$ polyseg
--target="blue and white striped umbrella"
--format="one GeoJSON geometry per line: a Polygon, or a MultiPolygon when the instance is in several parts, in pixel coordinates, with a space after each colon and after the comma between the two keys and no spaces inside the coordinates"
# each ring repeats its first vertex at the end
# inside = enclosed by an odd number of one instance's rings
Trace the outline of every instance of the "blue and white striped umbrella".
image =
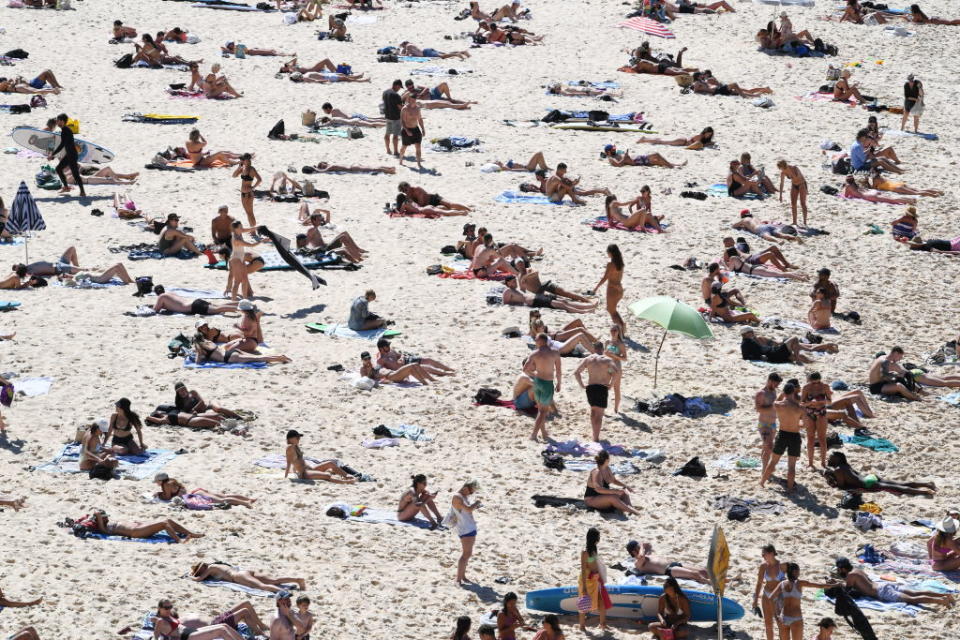
{"type": "Polygon", "coordinates": [[[11,206],[5,228],[12,235],[22,235],[26,238],[29,231],[40,231],[47,227],[37,207],[36,203],[25,182],[21,181],[16,195],[11,206]]]}

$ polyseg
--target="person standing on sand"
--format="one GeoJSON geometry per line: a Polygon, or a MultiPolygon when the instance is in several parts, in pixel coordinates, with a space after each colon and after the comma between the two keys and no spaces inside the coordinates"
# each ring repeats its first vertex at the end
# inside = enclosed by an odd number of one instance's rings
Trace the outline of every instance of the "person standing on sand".
{"type": "Polygon", "coordinates": [[[762,451],[761,456],[761,472],[764,470],[772,454],[772,449],[777,429],[777,414],[774,406],[777,396],[777,389],[782,381],[782,377],[776,372],[771,372],[768,377],[764,387],[755,394],[755,406],[758,416],[758,430],[761,440],[762,451]]]}
{"type": "Polygon", "coordinates": [[[620,375],[620,369],[613,360],[605,354],[602,341],[593,342],[594,353],[584,359],[574,373],[576,379],[581,388],[585,389],[588,403],[590,407],[590,418],[593,441],[599,442],[604,415],[604,411],[607,407],[609,390],[611,386],[615,384],[620,375]],[[588,372],[588,380],[585,386],[582,377],[584,370],[588,372]]]}
{"type": "Polygon", "coordinates": [[[55,168],[62,185],[60,193],[68,193],[71,189],[67,182],[64,172],[64,167],[69,167],[75,183],[79,188],[81,197],[86,197],[78,162],[78,153],[74,139],[74,132],[66,125],[69,119],[66,113],[60,113],[56,119],[56,123],[60,130],[60,144],[47,156],[50,161],[62,150],[63,157],[55,168]]]}
{"type": "Polygon", "coordinates": [[[550,347],[548,334],[540,332],[535,339],[536,349],[528,358],[522,370],[533,379],[533,393],[537,408],[537,414],[531,440],[538,441],[538,433],[541,432],[545,440],[549,437],[544,426],[553,400],[554,393],[560,391],[561,383],[561,359],[559,351],[550,347]]]}
{"type": "Polygon", "coordinates": [[[401,146],[399,154],[399,164],[403,166],[406,148],[412,144],[415,148],[417,165],[419,170],[423,170],[421,159],[421,145],[425,131],[421,110],[414,96],[408,95],[405,104],[400,111],[401,131],[401,146]]]}
{"type": "Polygon", "coordinates": [[[924,109],[924,89],[921,81],[915,78],[914,74],[910,73],[907,77],[907,81],[904,85],[904,103],[902,120],[900,129],[904,131],[909,117],[913,115],[914,125],[914,132],[919,134],[919,121],[924,109]]]}
{"type": "Polygon", "coordinates": [[[581,551],[580,560],[580,571],[578,581],[578,617],[580,630],[586,632],[585,621],[586,613],[596,611],[599,615],[599,627],[602,631],[607,629],[606,620],[606,610],[612,608],[612,602],[605,587],[606,577],[605,566],[599,557],[597,546],[600,540],[600,532],[595,528],[591,527],[587,532],[585,549],[581,551]],[[580,599],[588,600],[585,606],[581,606],[580,599]]]}
{"type": "Polygon", "coordinates": [[[390,142],[392,137],[393,148],[392,155],[399,157],[398,143],[401,130],[401,113],[402,101],[399,92],[403,87],[403,82],[398,79],[393,81],[391,88],[384,91],[382,95],[382,99],[384,107],[384,117],[386,120],[386,125],[384,139],[387,153],[391,154],[390,142]]]}
{"type": "Polygon", "coordinates": [[[797,460],[801,454],[802,439],[800,432],[800,424],[804,411],[800,404],[799,389],[795,384],[788,382],[784,387],[781,399],[774,403],[775,408],[780,427],[772,449],[772,456],[765,465],[759,486],[763,487],[774,471],[783,454],[787,452],[788,458],[787,492],[791,492],[795,484],[795,473],[797,460]]]}
{"type": "Polygon", "coordinates": [[[241,203],[247,216],[249,227],[255,229],[257,224],[253,209],[254,191],[262,182],[261,176],[252,165],[252,154],[245,153],[240,156],[240,164],[234,172],[233,177],[240,177],[241,181],[240,194],[241,203]]]}
{"type": "Polygon", "coordinates": [[[625,322],[619,313],[617,307],[624,294],[622,283],[625,264],[621,252],[616,244],[610,244],[607,248],[608,263],[603,276],[592,292],[595,296],[603,282],[607,282],[606,297],[606,308],[614,324],[619,325],[622,336],[627,334],[625,322]]]}
{"type": "Polygon", "coordinates": [[[792,225],[798,226],[798,201],[803,212],[803,227],[807,226],[808,209],[807,205],[808,185],[803,175],[798,167],[794,165],[790,165],[784,160],[779,160],[776,165],[780,171],[779,202],[783,202],[783,189],[785,179],[789,179],[791,183],[790,199],[792,215],[792,225]]]}
{"type": "Polygon", "coordinates": [[[453,520],[452,525],[460,540],[462,551],[457,563],[457,572],[456,583],[460,586],[469,581],[465,574],[468,563],[472,555],[477,535],[477,526],[472,512],[482,508],[482,503],[477,499],[469,499],[479,491],[480,485],[478,480],[469,480],[452,498],[451,512],[446,519],[453,520]]]}

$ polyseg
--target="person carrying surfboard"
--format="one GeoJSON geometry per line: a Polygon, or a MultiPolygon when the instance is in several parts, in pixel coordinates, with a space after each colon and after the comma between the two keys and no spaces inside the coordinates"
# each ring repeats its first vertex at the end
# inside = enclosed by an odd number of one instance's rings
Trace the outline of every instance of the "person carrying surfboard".
{"type": "Polygon", "coordinates": [[[75,183],[79,188],[81,197],[86,197],[78,162],[78,151],[74,139],[74,132],[67,126],[68,116],[64,112],[56,117],[56,124],[60,129],[60,143],[47,157],[51,161],[59,152],[63,151],[63,157],[55,168],[62,185],[59,193],[68,193],[72,189],[68,184],[63,169],[69,167],[75,183]]]}

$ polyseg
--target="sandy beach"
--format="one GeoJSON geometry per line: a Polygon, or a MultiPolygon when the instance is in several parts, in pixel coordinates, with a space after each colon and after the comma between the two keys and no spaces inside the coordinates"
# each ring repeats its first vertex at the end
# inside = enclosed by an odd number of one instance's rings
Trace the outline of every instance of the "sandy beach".
{"type": "MultiPolygon", "coordinates": [[[[0,291],[18,309],[0,314],[0,334],[17,332],[14,340],[0,342],[0,375],[53,380],[48,394],[19,398],[1,411],[9,429],[0,444],[0,494],[27,497],[27,509],[0,512],[0,588],[12,600],[44,599],[42,605],[0,613],[0,636],[31,625],[45,638],[118,638],[117,629],[135,626],[160,598],[173,598],[181,612],[208,618],[247,598],[266,622],[275,613],[273,600],[204,586],[186,579],[191,563],[219,560],[270,574],[305,577],[316,617],[312,638],[449,638],[458,615],[482,619],[511,592],[576,584],[583,540],[589,526],[601,530],[600,556],[609,565],[627,557],[624,546],[631,538],[652,541],[658,554],[692,565],[705,562],[713,524],[721,523],[731,549],[728,596],[749,611],[731,626],[738,638],[764,638],[763,622],[750,612],[761,545],[775,543],[783,562],[799,562],[805,580],[819,580],[866,542],[887,551],[894,542],[924,546],[927,539],[854,529],[840,492],[799,462],[799,493],[789,496],[779,482],[758,488],[759,470],[721,469],[712,464],[726,457],[760,457],[753,398],[772,369],[741,360],[739,327],[712,324],[714,340],[669,335],[660,357],[657,389],[653,389],[654,356],[663,332],[625,307],[640,298],[667,295],[700,307],[702,272],[670,269],[694,256],[704,265],[719,256],[731,224],[748,207],[757,220],[789,222],[790,206],[774,197],[760,201],[679,196],[725,180],[729,161],[748,151],[769,176],[780,158],[801,167],[809,185],[810,225],[830,233],[784,245],[784,254],[812,279],[822,266],[841,289],[838,311],[858,311],[861,325],[837,320],[839,353],[780,370],[785,379],[815,372],[864,390],[875,353],[901,344],[912,363],[956,337],[958,258],[908,250],[890,238],[889,224],[905,207],[841,199],[820,192],[843,179],[822,166],[821,141],[835,141],[846,150],[871,114],[864,109],[796,99],[825,83],[827,66],[853,63],[853,80],[882,104],[902,105],[902,84],[914,72],[925,84],[926,105],[921,128],[940,140],[889,136],[911,186],[944,190],[944,198],[922,198],[917,205],[924,238],[959,236],[956,151],[951,146],[960,93],[954,83],[958,27],[907,24],[912,36],[886,34],[884,28],[822,20],[834,3],[789,10],[795,30],[806,29],[840,48],[832,59],[770,56],[757,51],[754,34],[779,13],[779,7],[734,1],[735,14],[682,16],[669,26],[677,39],[649,38],[654,48],[674,53],[685,46],[684,63],[745,87],[772,87],[773,108],[752,106],[751,100],[682,93],[671,77],[618,73],[645,34],[616,27],[630,9],[626,2],[524,0],[533,17],[519,24],[544,37],[543,46],[469,49],[475,20],[454,20],[466,4],[448,1],[396,2],[348,24],[352,42],[317,41],[323,23],[283,24],[280,14],[196,9],[188,1],[73,0],[74,11],[0,9],[0,52],[22,47],[31,54],[0,73],[28,77],[50,68],[66,89],[29,114],[0,113],[4,132],[17,126],[41,126],[62,111],[81,122],[78,137],[103,145],[117,154],[110,167],[123,174],[140,171],[134,186],[87,186],[88,199],[60,197],[36,187],[42,159],[0,153],[0,196],[9,209],[21,180],[27,182],[48,227],[29,238],[29,260],[52,260],[75,245],[82,266],[105,268],[122,261],[133,277],[151,276],[157,285],[223,291],[227,272],[203,269],[206,258],[129,261],[109,248],[154,241],[157,237],[112,215],[113,191],[125,192],[147,215],[179,215],[201,243],[220,204],[243,220],[233,168],[186,173],[143,169],[155,154],[183,144],[194,126],[204,134],[210,149],[255,153],[254,164],[267,184],[275,172],[322,162],[395,166],[380,129],[364,129],[365,138],[327,138],[318,143],[267,140],[267,131],[282,118],[288,133],[305,133],[300,114],[324,103],[377,117],[380,96],[395,78],[431,85],[439,77],[409,75],[418,63],[377,63],[376,49],[407,41],[445,51],[468,49],[467,60],[437,64],[473,70],[446,79],[454,97],[477,102],[470,110],[424,110],[425,138],[462,136],[483,141],[480,152],[437,153],[423,148],[424,173],[399,166],[396,175],[313,175],[337,231],[347,231],[369,253],[359,270],[316,271],[328,284],[316,290],[297,272],[259,272],[251,276],[267,344],[294,361],[255,370],[185,369],[166,344],[179,333],[191,336],[195,319],[187,316],[128,317],[139,303],[134,286],[77,290],[52,284],[40,290],[0,291]],[[528,308],[487,305],[490,282],[452,280],[426,274],[469,221],[488,228],[498,242],[515,242],[545,255],[533,263],[544,278],[580,293],[596,286],[615,242],[625,257],[623,314],[630,330],[620,415],[608,409],[602,436],[611,443],[665,453],[660,465],[638,462],[639,474],[624,478],[642,515],[616,520],[589,511],[534,507],[532,494],[582,497],[588,474],[542,466],[543,445],[528,440],[534,420],[504,408],[472,405],[479,387],[495,387],[508,397],[529,348],[521,340],[502,337],[508,326],[526,329],[528,308]],[[147,447],[183,451],[162,469],[190,487],[259,499],[253,509],[181,511],[142,498],[156,490],[150,480],[92,480],[30,468],[53,459],[80,427],[109,416],[121,396],[142,416],[171,402],[177,381],[232,409],[254,411],[249,438],[164,426],[144,426],[147,447]],[[482,173],[485,162],[523,161],[542,150],[551,167],[565,161],[583,187],[608,187],[621,201],[648,185],[669,232],[603,234],[580,222],[603,214],[603,196],[589,197],[583,207],[497,203],[494,198],[532,176],[520,172],[482,173]],[[376,351],[375,343],[307,332],[305,323],[346,323],[351,302],[369,288],[377,292],[371,311],[395,320],[402,352],[433,358],[458,370],[428,387],[356,389],[329,366],[358,371],[360,351],[376,351]],[[467,574],[475,584],[454,583],[460,544],[452,532],[347,522],[324,515],[331,502],[393,510],[414,474],[425,473],[442,514],[463,482],[476,477],[485,508],[476,513],[479,534],[467,574]],[[198,44],[168,44],[171,54],[218,64],[243,97],[234,100],[174,99],[163,91],[190,75],[174,70],[116,69],[112,64],[133,44],[108,44],[113,20],[152,34],[176,25],[201,38],[198,44]],[[660,137],[688,137],[714,127],[717,149],[689,150],[636,144],[636,134],[510,127],[501,120],[539,120],[551,109],[643,112],[660,137]],[[181,546],[77,539],[55,523],[103,509],[116,521],[174,520],[206,536],[181,546]],[[295,483],[253,465],[254,460],[283,452],[288,428],[303,432],[304,454],[339,459],[376,480],[349,485],[295,483]],[[285,57],[221,58],[226,40],[297,53],[303,65],[326,58],[368,75],[371,83],[299,84],[275,76],[285,57]],[[404,180],[474,209],[468,217],[388,218],[382,208],[404,180]],[[675,392],[687,397],[722,397],[731,409],[697,418],[650,416],[635,410],[636,400],[675,392]],[[544,85],[562,81],[618,81],[617,102],[546,95],[544,85]],[[744,523],[713,507],[716,496],[781,501],[781,515],[756,514],[744,523]],[[598,158],[608,143],[635,154],[657,152],[686,167],[613,167],[598,158]],[[433,442],[400,441],[399,447],[367,449],[376,425],[424,427],[433,442]],[[130,112],[199,116],[197,125],[154,125],[121,121],[130,112]],[[698,480],[671,474],[695,455],[706,463],[709,477],[698,480]]],[[[938,520],[959,504],[957,408],[939,399],[953,390],[932,388],[924,402],[870,401],[877,417],[864,422],[900,452],[883,453],[848,444],[841,449],[859,471],[896,479],[937,483],[935,498],[871,494],[886,521],[938,520]]],[[[865,611],[880,639],[952,638],[960,629],[955,610],[865,611]]],[[[806,321],[811,284],[732,277],[758,315],[806,321]]],[[[558,416],[546,427],[556,440],[589,439],[588,407],[572,373],[580,361],[564,357],[558,416]]],[[[296,204],[256,200],[257,222],[290,239],[301,232],[296,204]]],[[[611,326],[602,300],[595,314],[542,310],[551,330],[575,318],[605,339],[611,326]]],[[[813,636],[819,618],[834,614],[813,588],[804,591],[804,638],[813,636]]],[[[642,624],[617,622],[610,637],[651,637],[642,624]]],[[[928,16],[960,17],[953,2],[925,1],[928,16]]],[[[24,261],[24,246],[0,245],[4,267],[24,261]]],[[[562,618],[566,639],[583,638],[573,617],[562,618]]],[[[899,129],[900,115],[878,112],[880,126],[899,129]]],[[[782,339],[804,331],[760,328],[760,334],[782,339]]],[[[691,638],[715,637],[708,623],[697,623],[691,638]]],[[[841,619],[835,638],[858,637],[841,619]]],[[[238,314],[212,318],[217,327],[233,324],[238,314]]],[[[30,97],[3,94],[11,105],[30,97]]]]}

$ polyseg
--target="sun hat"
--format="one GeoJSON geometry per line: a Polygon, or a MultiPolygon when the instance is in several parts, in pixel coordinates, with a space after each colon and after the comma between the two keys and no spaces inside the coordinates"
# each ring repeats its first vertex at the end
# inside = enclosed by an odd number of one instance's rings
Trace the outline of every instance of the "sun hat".
{"type": "Polygon", "coordinates": [[[742,336],[746,335],[750,333],[754,333],[754,329],[753,328],[749,326],[744,326],[746,327],[741,328],[740,333],[742,336]]]}
{"type": "Polygon", "coordinates": [[[208,326],[208,321],[204,319],[198,319],[195,323],[195,328],[198,329],[204,326],[208,326]]]}
{"type": "Polygon", "coordinates": [[[169,479],[169,475],[167,473],[162,472],[158,473],[154,476],[154,482],[157,483],[165,481],[169,479]]]}
{"type": "Polygon", "coordinates": [[[937,524],[936,529],[941,532],[951,534],[955,534],[958,529],[958,521],[950,516],[946,516],[941,522],[937,524]]]}
{"type": "Polygon", "coordinates": [[[250,300],[244,299],[239,301],[238,306],[238,310],[243,311],[250,311],[255,309],[255,306],[250,300]]]}

